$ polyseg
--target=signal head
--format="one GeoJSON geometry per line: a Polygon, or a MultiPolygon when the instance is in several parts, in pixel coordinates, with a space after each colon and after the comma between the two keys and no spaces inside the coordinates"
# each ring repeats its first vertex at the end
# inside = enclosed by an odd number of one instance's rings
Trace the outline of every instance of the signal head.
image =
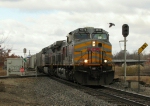
{"type": "Polygon", "coordinates": [[[125,38],[126,37],[129,35],[129,26],[127,24],[123,24],[122,29],[122,34],[125,38]]]}

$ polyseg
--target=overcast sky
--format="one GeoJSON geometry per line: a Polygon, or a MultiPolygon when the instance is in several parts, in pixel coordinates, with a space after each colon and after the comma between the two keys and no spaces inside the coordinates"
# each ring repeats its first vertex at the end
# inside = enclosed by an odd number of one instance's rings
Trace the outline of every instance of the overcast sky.
{"type": "Polygon", "coordinates": [[[112,49],[113,54],[114,54],[124,49],[124,42],[118,42],[124,39],[122,35],[122,24],[129,24],[129,34],[127,37],[127,48],[128,52],[132,53],[142,46],[146,42],[149,46],[142,52],[150,53],[150,0],[92,0],[0,0],[0,39],[7,37],[6,42],[2,45],[13,49],[11,53],[15,53],[17,55],[24,56],[23,52],[23,48],[27,48],[27,54],[29,54],[29,49],[31,54],[34,54],[38,52],[43,48],[49,45],[58,40],[65,40],[66,36],[69,32],[78,28],[87,27],[94,27],[101,28],[109,32],[110,36],[110,41],[112,44],[112,49]],[[110,28],[109,29],[109,24],[107,24],[111,22],[116,25],[110,28]]]}

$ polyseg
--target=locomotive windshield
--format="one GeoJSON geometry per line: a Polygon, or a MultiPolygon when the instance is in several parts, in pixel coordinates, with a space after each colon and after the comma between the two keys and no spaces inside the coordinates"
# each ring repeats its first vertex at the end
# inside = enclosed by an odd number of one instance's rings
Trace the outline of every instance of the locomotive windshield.
{"type": "Polygon", "coordinates": [[[95,39],[100,39],[107,40],[108,38],[107,34],[101,33],[94,33],[96,34],[92,34],[92,38],[95,39]]]}
{"type": "Polygon", "coordinates": [[[90,35],[86,33],[77,33],[75,34],[74,35],[74,39],[77,40],[90,39],[90,35]]]}

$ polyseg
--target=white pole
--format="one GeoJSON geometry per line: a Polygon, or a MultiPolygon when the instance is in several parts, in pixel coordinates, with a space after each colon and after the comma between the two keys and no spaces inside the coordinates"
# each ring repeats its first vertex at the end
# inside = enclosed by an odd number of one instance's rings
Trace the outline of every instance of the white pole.
{"type": "Polygon", "coordinates": [[[124,81],[126,85],[126,37],[124,37],[124,81]]]}

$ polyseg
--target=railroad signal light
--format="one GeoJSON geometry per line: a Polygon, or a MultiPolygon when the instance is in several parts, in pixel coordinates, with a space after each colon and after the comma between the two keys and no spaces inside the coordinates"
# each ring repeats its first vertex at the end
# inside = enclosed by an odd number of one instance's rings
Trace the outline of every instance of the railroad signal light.
{"type": "Polygon", "coordinates": [[[127,24],[123,24],[122,29],[122,35],[125,37],[127,37],[129,33],[129,26],[127,24]]]}
{"type": "Polygon", "coordinates": [[[26,53],[26,48],[24,48],[23,51],[23,53],[26,53]]]}

